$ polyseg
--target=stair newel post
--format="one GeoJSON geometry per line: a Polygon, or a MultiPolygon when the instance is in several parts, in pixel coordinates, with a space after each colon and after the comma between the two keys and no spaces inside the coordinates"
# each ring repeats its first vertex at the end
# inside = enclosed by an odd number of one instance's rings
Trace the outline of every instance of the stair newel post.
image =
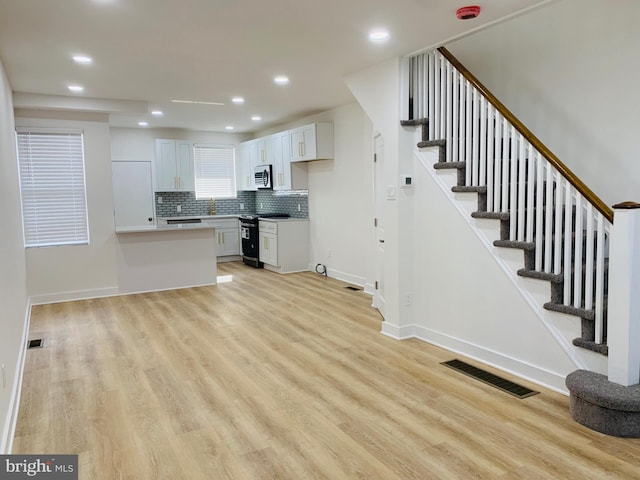
{"type": "Polygon", "coordinates": [[[632,202],[624,202],[613,206],[615,213],[610,242],[608,312],[608,329],[607,342],[609,347],[608,376],[609,381],[625,386],[640,384],[640,203],[632,202]]]}

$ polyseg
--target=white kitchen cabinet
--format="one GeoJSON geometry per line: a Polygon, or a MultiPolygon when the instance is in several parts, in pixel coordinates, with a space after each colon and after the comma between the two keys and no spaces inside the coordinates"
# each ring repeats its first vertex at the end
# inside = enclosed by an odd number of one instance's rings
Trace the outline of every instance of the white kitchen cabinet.
{"type": "Polygon", "coordinates": [[[288,273],[308,270],[309,256],[309,222],[305,219],[269,219],[259,221],[259,237],[260,259],[264,264],[264,268],[279,273],[288,273]]]}
{"type": "Polygon", "coordinates": [[[257,189],[254,183],[254,171],[255,167],[258,163],[258,143],[256,139],[240,143],[239,152],[240,179],[237,183],[238,190],[243,191],[255,191],[257,189]]]}
{"type": "Polygon", "coordinates": [[[154,164],[155,184],[155,191],[165,192],[186,191],[195,191],[194,165],[193,156],[193,143],[186,141],[163,139],[156,139],[156,156],[154,164]]]}
{"type": "Polygon", "coordinates": [[[215,226],[215,241],[216,255],[219,261],[227,261],[236,260],[241,255],[239,221],[237,218],[203,218],[202,222],[215,226]]]}
{"type": "Polygon", "coordinates": [[[256,138],[257,159],[255,165],[266,164],[273,164],[273,154],[270,150],[269,141],[269,137],[262,137],[257,139],[256,138]]]}
{"type": "Polygon", "coordinates": [[[296,128],[290,131],[291,137],[291,162],[308,161],[322,159],[334,159],[334,146],[333,125],[330,123],[315,123],[296,128]]]}
{"type": "Polygon", "coordinates": [[[112,166],[114,201],[114,216],[116,228],[121,227],[130,227],[152,225],[155,217],[154,205],[151,161],[113,161],[112,166]]]}
{"type": "Polygon", "coordinates": [[[277,226],[277,222],[265,221],[259,221],[259,260],[264,263],[276,267],[278,266],[278,247],[277,226]]]}

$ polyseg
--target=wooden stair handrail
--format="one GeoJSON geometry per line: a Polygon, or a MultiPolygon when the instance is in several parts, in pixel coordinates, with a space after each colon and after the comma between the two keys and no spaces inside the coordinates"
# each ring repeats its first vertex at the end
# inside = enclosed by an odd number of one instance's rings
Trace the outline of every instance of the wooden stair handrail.
{"type": "Polygon", "coordinates": [[[455,56],[444,47],[439,47],[438,50],[470,83],[484,95],[487,99],[500,113],[504,117],[508,120],[525,139],[571,183],[604,217],[612,223],[614,217],[613,210],[603,201],[588,187],[556,156],[505,106],[467,69],[459,62],[455,56]]]}

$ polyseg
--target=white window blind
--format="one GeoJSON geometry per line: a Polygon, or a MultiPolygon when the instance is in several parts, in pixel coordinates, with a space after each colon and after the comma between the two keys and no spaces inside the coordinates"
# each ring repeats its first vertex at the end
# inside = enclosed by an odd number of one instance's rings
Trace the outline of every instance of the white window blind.
{"type": "Polygon", "coordinates": [[[88,230],[82,133],[78,131],[56,131],[25,129],[17,129],[16,133],[25,247],[34,247],[88,243],[88,230]]]}
{"type": "Polygon", "coordinates": [[[229,198],[236,198],[236,187],[234,153],[234,146],[221,146],[197,144],[194,147],[195,184],[196,199],[212,198],[216,199],[229,198]]]}

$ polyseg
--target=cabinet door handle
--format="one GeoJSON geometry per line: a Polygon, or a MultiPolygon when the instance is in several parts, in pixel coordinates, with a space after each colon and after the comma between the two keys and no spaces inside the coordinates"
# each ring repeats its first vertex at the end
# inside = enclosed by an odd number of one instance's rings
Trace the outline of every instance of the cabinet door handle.
{"type": "Polygon", "coordinates": [[[298,151],[299,157],[303,157],[304,156],[303,151],[303,147],[304,143],[303,142],[299,142],[298,145],[298,151]]]}

